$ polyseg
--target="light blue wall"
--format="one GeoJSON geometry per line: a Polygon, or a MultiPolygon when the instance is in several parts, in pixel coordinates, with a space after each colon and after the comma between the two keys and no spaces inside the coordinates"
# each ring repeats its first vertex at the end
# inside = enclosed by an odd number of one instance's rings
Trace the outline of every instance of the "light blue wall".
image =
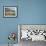
{"type": "MultiPolygon", "coordinates": [[[[10,31],[11,32],[16,32],[17,35],[18,30],[17,29],[17,25],[20,24],[46,24],[46,0],[0,0],[0,45],[2,43],[6,44],[4,43],[8,43],[8,41],[7,37],[10,31]],[[18,17],[16,18],[3,18],[3,6],[18,6],[18,17]]],[[[17,44],[17,39],[16,42],[17,44]]]]}
{"type": "MultiPolygon", "coordinates": [[[[17,31],[18,33],[17,28],[18,18],[3,18],[3,6],[17,6],[18,4],[17,5],[17,0],[0,0],[0,44],[3,44],[8,43],[8,34],[11,32],[16,32],[16,36],[17,35],[17,31]]],[[[17,38],[15,42],[17,43],[17,41],[18,43],[17,38]]]]}
{"type": "Polygon", "coordinates": [[[18,23],[24,24],[22,23],[27,24],[46,24],[46,0],[20,0],[19,3],[19,9],[20,13],[19,11],[20,22],[18,23]]]}

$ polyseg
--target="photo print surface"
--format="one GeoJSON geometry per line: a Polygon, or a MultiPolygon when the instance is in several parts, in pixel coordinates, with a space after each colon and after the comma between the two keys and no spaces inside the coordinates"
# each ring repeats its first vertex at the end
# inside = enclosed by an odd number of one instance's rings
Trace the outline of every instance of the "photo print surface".
{"type": "Polygon", "coordinates": [[[5,6],[4,9],[4,17],[16,17],[17,15],[17,7],[13,6],[5,6]]]}

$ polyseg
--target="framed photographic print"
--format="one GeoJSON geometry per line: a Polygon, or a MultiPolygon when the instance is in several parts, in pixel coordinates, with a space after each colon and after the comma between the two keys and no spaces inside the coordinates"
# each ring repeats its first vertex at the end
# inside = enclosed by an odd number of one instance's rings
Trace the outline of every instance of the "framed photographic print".
{"type": "Polygon", "coordinates": [[[17,15],[17,7],[15,6],[4,6],[3,9],[3,13],[4,17],[16,17],[17,15]]]}
{"type": "Polygon", "coordinates": [[[25,39],[26,40],[37,41],[46,41],[46,24],[18,24],[18,42],[19,42],[23,43],[25,39]],[[23,42],[20,41],[24,40],[23,41],[23,42]]]}

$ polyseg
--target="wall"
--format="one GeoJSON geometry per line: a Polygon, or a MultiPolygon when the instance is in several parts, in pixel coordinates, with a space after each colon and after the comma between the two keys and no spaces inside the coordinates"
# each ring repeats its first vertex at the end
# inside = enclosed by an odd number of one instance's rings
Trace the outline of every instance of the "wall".
{"type": "Polygon", "coordinates": [[[19,23],[24,24],[46,24],[46,20],[45,22],[46,16],[46,0],[20,0],[19,3],[19,19],[20,17],[19,21],[20,19],[19,23]]]}
{"type": "MultiPolygon", "coordinates": [[[[10,31],[15,32],[16,32],[16,35],[18,31],[17,28],[17,24],[46,24],[46,0],[0,0],[0,44],[7,44],[8,42],[7,35],[8,37],[9,32],[12,32],[10,31]],[[14,18],[3,18],[3,6],[18,6],[18,17],[14,18]]],[[[16,42],[17,44],[17,39],[16,42]]]]}
{"type": "MultiPolygon", "coordinates": [[[[8,34],[11,32],[16,32],[16,36],[17,35],[17,31],[18,33],[17,28],[18,18],[3,18],[3,6],[17,6],[18,4],[17,5],[17,0],[0,0],[0,44],[7,44],[9,42],[8,38],[8,34]]],[[[17,39],[19,38],[17,38],[15,42],[18,43],[17,39]]]]}

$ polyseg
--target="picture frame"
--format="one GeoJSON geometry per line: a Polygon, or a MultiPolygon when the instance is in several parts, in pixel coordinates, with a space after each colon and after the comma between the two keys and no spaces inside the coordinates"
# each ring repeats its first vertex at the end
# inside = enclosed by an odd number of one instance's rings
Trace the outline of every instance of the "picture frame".
{"type": "Polygon", "coordinates": [[[14,17],[12,18],[17,17],[17,11],[18,13],[17,6],[3,6],[3,17],[10,17],[10,18],[14,17]]]}
{"type": "MultiPolygon", "coordinates": [[[[24,31],[27,31],[28,30],[28,33],[30,33],[28,35],[29,38],[27,38],[26,40],[31,40],[31,41],[46,41],[46,24],[18,24],[18,41],[20,43],[22,40],[25,40],[24,38],[21,39],[22,36],[22,33],[21,33],[23,29],[24,31]],[[31,32],[34,32],[34,33],[31,33],[31,32]],[[32,38],[30,38],[31,36],[32,38]],[[37,38],[36,38],[37,35],[37,38]],[[29,35],[30,34],[30,35],[29,35]],[[35,35],[35,36],[34,36],[35,35]],[[38,36],[39,35],[39,36],[38,36]],[[30,36],[30,37],[29,36],[30,36]],[[32,36],[33,36],[33,37],[32,36]],[[38,38],[39,37],[39,38],[38,38]],[[33,39],[34,38],[34,39],[33,39]]],[[[25,36],[24,34],[23,36],[25,36]]]]}

